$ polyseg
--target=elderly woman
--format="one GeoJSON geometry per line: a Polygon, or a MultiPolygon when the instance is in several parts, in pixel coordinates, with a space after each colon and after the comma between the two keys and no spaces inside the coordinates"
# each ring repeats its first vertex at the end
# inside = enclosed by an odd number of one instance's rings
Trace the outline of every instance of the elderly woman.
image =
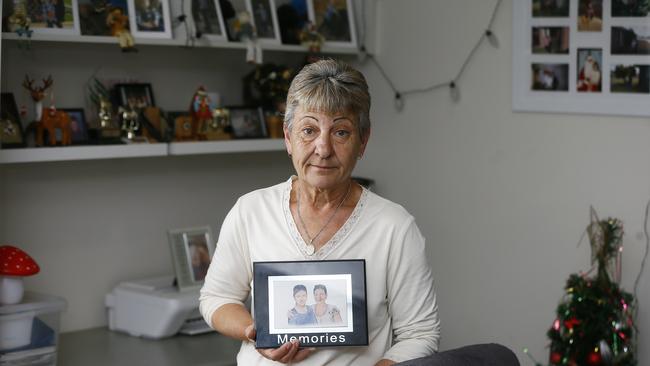
{"type": "Polygon", "coordinates": [[[285,144],[297,175],[280,184],[246,194],[238,200],[224,220],[215,253],[200,298],[200,310],[208,324],[221,333],[243,341],[237,360],[239,365],[273,365],[277,362],[305,365],[388,365],[401,361],[429,355],[438,350],[439,323],[432,275],[426,259],[424,240],[413,218],[403,207],[378,196],[356,183],[351,177],[355,164],[364,154],[370,135],[370,97],[365,79],[361,73],[347,65],[333,60],[324,60],[305,66],[293,81],[288,93],[284,125],[285,144]],[[243,303],[250,294],[253,279],[252,264],[257,261],[339,260],[342,259],[366,259],[367,310],[369,345],[361,347],[303,348],[296,342],[289,342],[276,349],[255,349],[253,318],[243,303]]]}

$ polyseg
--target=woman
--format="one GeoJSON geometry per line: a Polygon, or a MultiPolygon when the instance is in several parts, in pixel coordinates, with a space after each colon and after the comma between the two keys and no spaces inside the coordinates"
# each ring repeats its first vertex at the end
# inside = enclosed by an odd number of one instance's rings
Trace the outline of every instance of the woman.
{"type": "Polygon", "coordinates": [[[333,60],[324,60],[306,66],[292,81],[288,94],[284,125],[285,144],[297,174],[280,184],[246,194],[238,200],[223,222],[216,251],[201,291],[200,310],[206,321],[220,333],[243,341],[237,360],[239,365],[274,365],[273,361],[304,365],[390,365],[396,362],[429,355],[437,351],[439,331],[436,300],[431,272],[426,259],[424,240],[412,216],[403,208],[365,189],[353,181],[351,174],[356,163],[364,154],[370,134],[370,97],[365,79],[361,73],[347,65],[333,60]],[[369,346],[359,347],[302,349],[298,342],[289,342],[276,349],[254,349],[255,331],[251,314],[243,305],[250,293],[253,278],[252,263],[259,261],[324,260],[365,259],[369,346]]]}
{"type": "Polygon", "coordinates": [[[342,319],[341,317],[340,310],[335,306],[327,303],[327,289],[325,285],[319,284],[314,286],[313,292],[316,303],[313,307],[314,309],[316,319],[319,325],[324,325],[342,323],[342,319]]]}
{"type": "Polygon", "coordinates": [[[289,310],[287,316],[289,325],[313,325],[317,324],[317,320],[314,311],[311,306],[306,305],[307,299],[307,288],[303,285],[299,284],[293,287],[293,294],[295,305],[292,309],[289,310]]]}

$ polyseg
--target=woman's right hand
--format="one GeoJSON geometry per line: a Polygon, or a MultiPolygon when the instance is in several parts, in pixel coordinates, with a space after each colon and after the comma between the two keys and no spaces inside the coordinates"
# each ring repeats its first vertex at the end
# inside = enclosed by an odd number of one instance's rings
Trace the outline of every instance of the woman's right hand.
{"type": "MultiPolygon", "coordinates": [[[[292,342],[288,342],[277,348],[273,349],[257,349],[258,352],[264,357],[273,361],[282,363],[299,362],[307,358],[310,354],[314,352],[316,348],[306,348],[300,349],[298,340],[296,340],[292,342]]],[[[244,331],[245,336],[252,342],[254,342],[256,337],[256,331],[253,324],[250,324],[244,331]]]]}

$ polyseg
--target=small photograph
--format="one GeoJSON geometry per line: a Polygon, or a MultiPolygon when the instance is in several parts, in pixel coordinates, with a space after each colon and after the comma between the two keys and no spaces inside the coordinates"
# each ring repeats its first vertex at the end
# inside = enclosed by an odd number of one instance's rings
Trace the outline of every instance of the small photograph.
{"type": "Polygon", "coordinates": [[[532,17],[569,17],[569,0],[532,0],[532,17]]]}
{"type": "Polygon", "coordinates": [[[2,93],[1,96],[0,121],[0,148],[5,148],[24,147],[25,141],[22,126],[20,121],[20,117],[13,93],[2,93]]]}
{"type": "Polygon", "coordinates": [[[578,19],[577,21],[578,31],[583,31],[598,32],[602,31],[603,7],[603,0],[580,0],[578,6],[578,19]]]}
{"type": "Polygon", "coordinates": [[[263,116],[263,112],[261,108],[233,107],[228,107],[230,114],[230,123],[233,135],[236,138],[262,138],[267,136],[265,121],[263,116]]]}
{"type": "Polygon", "coordinates": [[[650,10],[650,0],[612,0],[612,17],[647,17],[650,10]]]}
{"type": "Polygon", "coordinates": [[[65,112],[69,115],[71,123],[72,139],[72,144],[75,145],[86,144],[88,141],[88,129],[85,117],[84,109],[80,108],[62,108],[61,110],[65,112]]]}
{"type": "Polygon", "coordinates": [[[142,109],[149,106],[155,106],[151,84],[145,83],[135,83],[131,84],[116,84],[114,88],[117,98],[118,106],[134,108],[135,109],[142,109]]]}
{"type": "Polygon", "coordinates": [[[302,32],[309,20],[307,0],[275,0],[277,17],[280,30],[281,40],[282,44],[301,44],[300,36],[302,32]]]}
{"type": "Polygon", "coordinates": [[[203,234],[187,234],[186,236],[188,255],[192,269],[192,277],[194,282],[199,282],[204,280],[210,264],[211,258],[207,241],[207,236],[203,234]]]}
{"type": "Polygon", "coordinates": [[[170,12],[168,0],[128,0],[131,30],[134,36],[146,38],[172,38],[170,12]]]}
{"type": "Polygon", "coordinates": [[[192,0],[192,13],[195,26],[196,32],[209,37],[213,37],[222,39],[226,39],[225,32],[225,28],[220,6],[219,5],[219,0],[192,0]]]}
{"type": "Polygon", "coordinates": [[[639,26],[637,27],[612,27],[611,32],[611,54],[616,55],[646,55],[650,54],[650,27],[644,26],[639,26]]]}
{"type": "Polygon", "coordinates": [[[580,49],[579,47],[577,54],[577,77],[576,90],[579,92],[601,92],[602,68],[601,69],[602,61],[602,49],[580,49]]]}
{"type": "Polygon", "coordinates": [[[650,93],[650,66],[646,65],[627,65],[619,64],[611,67],[610,80],[610,91],[613,93],[639,93],[646,94],[650,93]]]}
{"type": "Polygon", "coordinates": [[[569,43],[570,27],[532,27],[532,54],[569,54],[569,43]]]}
{"type": "Polygon", "coordinates": [[[314,275],[292,276],[269,276],[269,302],[270,326],[269,330],[270,334],[293,333],[348,332],[352,332],[352,311],[351,275],[341,274],[343,275],[314,275]]]}
{"type": "MultiPolygon", "coordinates": [[[[129,15],[128,11],[127,0],[105,0],[101,1],[93,0],[77,0],[78,4],[79,21],[80,25],[80,31],[82,35],[103,36],[114,36],[114,31],[113,27],[109,26],[109,17],[115,17],[117,13],[127,16],[129,15]]],[[[129,29],[129,23],[125,22],[124,28],[129,29]]]]}
{"type": "Polygon", "coordinates": [[[345,45],[356,46],[354,18],[352,5],[349,0],[309,0],[311,16],[318,32],[322,35],[327,42],[334,43],[338,45],[345,45]]]}
{"type": "Polygon", "coordinates": [[[249,0],[254,24],[259,39],[267,39],[280,41],[279,29],[277,25],[277,20],[275,12],[275,5],[273,0],[249,0]]]}
{"type": "Polygon", "coordinates": [[[73,34],[78,32],[78,20],[76,12],[77,8],[76,0],[26,0],[24,4],[27,15],[31,21],[30,28],[39,33],[62,33],[73,34]]]}
{"type": "Polygon", "coordinates": [[[531,90],[538,91],[568,91],[568,82],[569,66],[568,64],[546,63],[533,63],[531,66],[531,75],[532,77],[531,90]]]}
{"type": "Polygon", "coordinates": [[[212,241],[212,237],[210,227],[203,227],[169,230],[168,235],[175,271],[177,286],[182,290],[188,288],[195,288],[203,283],[209,267],[215,249],[215,245],[212,241]]]}

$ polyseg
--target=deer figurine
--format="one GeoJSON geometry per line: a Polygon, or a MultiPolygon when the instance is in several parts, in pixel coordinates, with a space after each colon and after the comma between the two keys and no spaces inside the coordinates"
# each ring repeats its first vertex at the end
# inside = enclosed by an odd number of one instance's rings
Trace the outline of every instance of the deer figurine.
{"type": "Polygon", "coordinates": [[[53,82],[51,75],[46,79],[43,79],[43,86],[34,86],[34,80],[30,79],[28,75],[25,75],[25,79],[23,82],[22,86],[28,90],[35,104],[35,116],[34,121],[40,121],[41,119],[43,110],[42,101],[45,98],[47,90],[52,86],[53,82]]]}
{"type": "Polygon", "coordinates": [[[71,145],[72,140],[71,121],[69,115],[63,111],[58,111],[53,103],[49,108],[43,108],[42,103],[48,89],[52,86],[53,82],[51,75],[46,79],[43,79],[43,86],[39,87],[34,86],[34,80],[30,79],[27,74],[22,85],[29,91],[32,98],[35,103],[36,139],[36,146],[44,146],[44,131],[47,130],[49,135],[49,146],[57,146],[56,132],[57,128],[61,130],[61,145],[71,145]]]}

